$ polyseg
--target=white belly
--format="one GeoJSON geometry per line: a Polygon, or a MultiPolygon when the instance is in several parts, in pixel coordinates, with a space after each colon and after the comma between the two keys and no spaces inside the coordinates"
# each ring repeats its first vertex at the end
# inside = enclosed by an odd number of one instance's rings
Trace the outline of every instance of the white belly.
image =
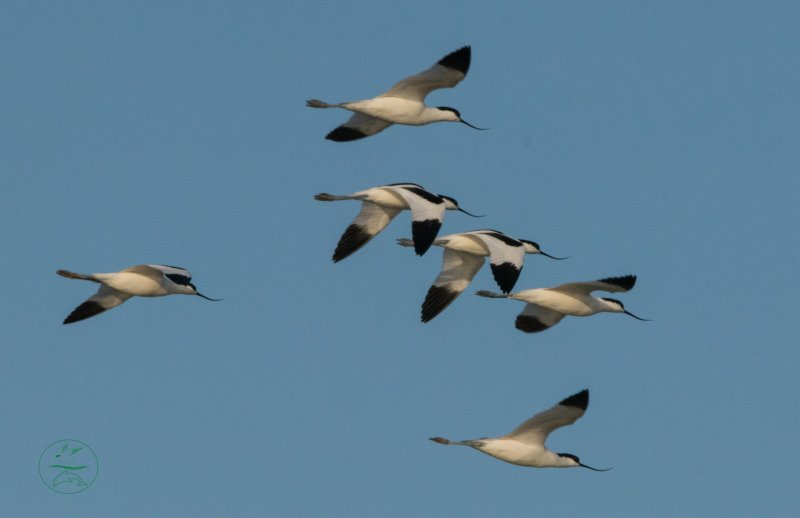
{"type": "Polygon", "coordinates": [[[422,121],[421,116],[426,107],[423,103],[392,97],[379,97],[373,99],[343,103],[343,107],[349,110],[368,115],[379,119],[398,124],[415,125],[420,125],[430,121],[422,121]]]}
{"type": "Polygon", "coordinates": [[[162,287],[160,283],[148,277],[139,274],[127,272],[122,272],[102,280],[105,284],[121,292],[133,295],[146,297],[163,296],[169,293],[162,287]]]}

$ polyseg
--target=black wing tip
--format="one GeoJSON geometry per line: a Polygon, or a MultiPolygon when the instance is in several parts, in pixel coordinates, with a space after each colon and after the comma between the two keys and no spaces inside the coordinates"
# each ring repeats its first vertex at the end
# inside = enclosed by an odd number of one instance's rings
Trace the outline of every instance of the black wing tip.
{"type": "Polygon", "coordinates": [[[80,305],[67,316],[63,322],[63,324],[69,324],[84,320],[94,316],[106,310],[107,309],[95,302],[91,301],[86,301],[80,305]]]}
{"type": "Polygon", "coordinates": [[[466,75],[470,66],[471,58],[471,45],[466,45],[457,50],[454,51],[442,58],[437,64],[460,72],[466,75]]]}
{"type": "Polygon", "coordinates": [[[626,291],[627,291],[633,288],[635,284],[637,279],[637,275],[624,275],[626,276],[613,277],[601,279],[599,282],[601,282],[614,285],[619,287],[626,291]]]}
{"type": "Polygon", "coordinates": [[[442,224],[440,220],[428,219],[430,220],[416,221],[412,221],[412,236],[414,244],[414,248],[417,255],[422,256],[431,246],[441,228],[442,224]]]}
{"type": "Polygon", "coordinates": [[[526,333],[534,333],[543,331],[551,327],[543,323],[534,317],[520,314],[516,317],[515,326],[517,329],[526,333]]]}
{"type": "Polygon", "coordinates": [[[344,126],[339,126],[327,134],[325,138],[332,141],[339,142],[346,142],[361,139],[367,137],[368,135],[356,129],[344,126]]]}
{"type": "Polygon", "coordinates": [[[521,273],[521,269],[509,262],[505,262],[498,265],[491,264],[491,269],[494,278],[497,284],[503,293],[510,293],[513,289],[521,273]]]}
{"type": "Polygon", "coordinates": [[[589,400],[589,389],[585,389],[566,398],[559,402],[559,405],[578,408],[582,410],[586,410],[588,406],[589,400]]]}
{"type": "Polygon", "coordinates": [[[351,255],[366,244],[373,236],[364,231],[362,227],[351,223],[347,228],[340,239],[335,250],[332,258],[334,263],[338,262],[351,255]]]}
{"type": "Polygon", "coordinates": [[[430,321],[438,315],[457,298],[460,292],[454,291],[442,286],[434,286],[430,287],[421,308],[421,322],[426,323],[430,321]]]}

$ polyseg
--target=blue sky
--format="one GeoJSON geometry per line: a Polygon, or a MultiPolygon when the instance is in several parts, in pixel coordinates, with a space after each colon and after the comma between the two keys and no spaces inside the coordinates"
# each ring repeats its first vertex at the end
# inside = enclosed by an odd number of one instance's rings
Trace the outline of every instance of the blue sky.
{"type": "Polygon", "coordinates": [[[790,516],[799,514],[797,368],[798,162],[800,8],[793,2],[547,2],[432,2],[409,4],[298,2],[5,3],[0,8],[0,151],[3,265],[6,272],[0,365],[3,513],[13,516],[790,516]],[[393,241],[411,232],[407,213],[354,256],[334,265],[329,257],[358,204],[314,202],[315,192],[344,193],[405,180],[451,196],[484,220],[448,212],[442,234],[488,227],[538,242],[551,254],[572,256],[564,262],[528,255],[517,290],[626,274],[638,274],[636,289],[617,297],[649,323],[614,314],[568,319],[547,332],[528,336],[512,327],[521,303],[475,297],[474,290],[495,288],[487,268],[437,320],[420,325],[419,307],[441,264],[438,248],[419,258],[393,241]],[[348,114],[304,108],[309,97],[333,102],[371,97],[465,44],[473,45],[472,68],[458,88],[434,92],[429,103],[456,107],[484,133],[456,124],[393,128],[361,142],[337,145],[322,138],[348,114]],[[584,388],[591,389],[591,405],[582,420],[551,435],[548,445],[612,472],[519,468],[468,450],[436,446],[427,437],[472,438],[505,434],[527,417],[584,388]],[[56,268],[103,273],[143,263],[175,264],[189,268],[200,291],[223,302],[184,297],[137,299],[91,320],[64,327],[61,320],[96,288],[55,276],[56,268]],[[48,444],[71,437],[90,445],[101,464],[96,482],[78,495],[59,495],[42,485],[36,463],[48,444]]]}

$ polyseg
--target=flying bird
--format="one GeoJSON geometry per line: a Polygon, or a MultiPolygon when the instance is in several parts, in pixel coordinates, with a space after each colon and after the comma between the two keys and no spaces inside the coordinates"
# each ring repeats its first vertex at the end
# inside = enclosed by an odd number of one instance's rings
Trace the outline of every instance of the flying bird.
{"type": "Polygon", "coordinates": [[[333,255],[333,261],[338,262],[352,254],[363,246],[384,229],[395,216],[404,210],[412,210],[412,227],[413,245],[417,254],[422,255],[428,250],[441,228],[445,210],[456,210],[474,217],[478,217],[460,208],[457,201],[449,196],[433,194],[419,185],[411,183],[397,183],[367,189],[348,195],[339,196],[323,193],[315,195],[314,199],[322,201],[357,200],[362,202],[361,210],[342,235],[333,255]]]}
{"type": "Polygon", "coordinates": [[[543,331],[557,324],[565,316],[588,316],[603,312],[623,313],[642,321],[648,320],[637,316],[626,310],[622,302],[616,299],[591,296],[592,291],[626,292],[634,287],[636,280],[635,274],[626,276],[606,278],[594,281],[569,283],[550,288],[543,288],[524,290],[516,293],[500,294],[484,290],[478,291],[477,295],[492,298],[510,298],[527,302],[526,306],[516,319],[515,327],[523,332],[530,333],[543,331]]]}
{"type": "Polygon", "coordinates": [[[550,450],[545,446],[545,442],[550,433],[563,426],[571,425],[584,414],[589,402],[589,391],[586,389],[561,401],[551,408],[535,415],[524,422],[510,433],[498,438],[484,438],[475,440],[453,441],[440,437],[436,437],[429,439],[439,444],[468,446],[508,463],[528,467],[581,467],[596,471],[607,471],[612,468],[600,469],[591,467],[580,462],[579,457],[568,453],[558,453],[550,450]]]}
{"type": "Polygon", "coordinates": [[[356,113],[347,121],[327,134],[326,139],[338,142],[352,141],[376,134],[393,124],[399,124],[419,126],[435,122],[460,122],[475,129],[484,130],[468,123],[462,119],[459,111],[450,107],[430,107],[425,105],[425,98],[431,91],[442,88],[455,86],[464,79],[470,66],[471,54],[471,46],[465,46],[447,55],[425,71],[405,78],[383,94],[371,99],[331,104],[315,99],[307,100],[306,106],[316,108],[342,108],[356,113]]]}
{"type": "Polygon", "coordinates": [[[121,304],[133,296],[154,297],[175,294],[196,295],[208,300],[217,301],[221,299],[212,299],[201,294],[191,282],[191,275],[188,270],[179,267],[153,264],[133,266],[118,272],[110,273],[80,274],[65,270],[57,270],[57,274],[67,278],[85,280],[101,284],[96,294],[82,303],[63,321],[64,325],[76,322],[92,317],[121,304]]]}
{"type": "MultiPolygon", "coordinates": [[[[542,251],[536,242],[523,239],[515,239],[495,230],[476,230],[468,232],[448,235],[434,240],[432,244],[445,248],[443,255],[442,269],[427,293],[421,309],[421,320],[424,324],[436,317],[464,291],[484,263],[484,257],[489,256],[492,273],[497,284],[504,293],[510,292],[517,281],[523,266],[525,254],[540,254],[550,258],[559,260],[564,258],[554,257],[542,251]]],[[[413,242],[405,237],[396,241],[403,246],[412,246],[413,242]]]]}

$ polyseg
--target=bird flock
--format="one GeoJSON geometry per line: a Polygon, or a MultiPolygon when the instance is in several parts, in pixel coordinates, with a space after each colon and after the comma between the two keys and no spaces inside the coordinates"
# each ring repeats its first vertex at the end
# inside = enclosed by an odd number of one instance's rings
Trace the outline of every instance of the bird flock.
{"type": "MultiPolygon", "coordinates": [[[[522,301],[526,304],[515,320],[515,328],[526,333],[542,332],[556,325],[566,316],[588,316],[603,312],[623,313],[639,320],[647,320],[628,312],[620,300],[592,295],[595,291],[617,293],[629,291],[636,283],[636,275],[625,275],[513,292],[522,271],[526,254],[537,254],[555,260],[567,259],[547,254],[536,241],[509,236],[497,230],[480,229],[438,237],[447,210],[458,211],[473,217],[481,217],[462,209],[453,197],[434,193],[415,183],[396,183],[361,190],[348,195],[316,194],[313,199],[326,202],[352,200],[361,202],[360,210],[339,239],[332,256],[333,262],[338,262],[352,255],[380,233],[403,211],[411,210],[411,238],[397,238],[397,245],[413,249],[421,257],[434,245],[443,249],[441,270],[430,286],[421,305],[421,323],[430,322],[452,304],[467,288],[488,257],[493,278],[501,292],[478,290],[475,295],[487,298],[506,298],[522,301]]],[[[354,113],[348,120],[328,133],[325,138],[335,142],[347,142],[372,136],[395,124],[419,126],[437,122],[459,122],[477,130],[484,130],[463,120],[459,111],[450,107],[429,107],[424,100],[432,90],[454,87],[466,77],[471,63],[471,46],[465,46],[450,53],[426,70],[403,79],[383,94],[371,99],[334,103],[311,99],[305,105],[315,108],[341,108],[354,113]]],[[[588,408],[590,390],[584,389],[526,420],[511,432],[501,437],[454,441],[440,437],[430,438],[437,444],[467,446],[508,463],[530,467],[581,467],[596,471],[608,471],[585,465],[576,455],[551,451],[545,445],[547,437],[556,429],[574,423],[588,408]]],[[[177,294],[194,295],[212,301],[219,301],[199,293],[189,271],[180,267],[156,264],[135,265],[113,273],[81,274],[59,269],[57,274],[66,278],[90,281],[100,285],[96,293],[75,308],[62,323],[70,324],[90,318],[122,304],[133,296],[154,297],[177,294]]]]}

